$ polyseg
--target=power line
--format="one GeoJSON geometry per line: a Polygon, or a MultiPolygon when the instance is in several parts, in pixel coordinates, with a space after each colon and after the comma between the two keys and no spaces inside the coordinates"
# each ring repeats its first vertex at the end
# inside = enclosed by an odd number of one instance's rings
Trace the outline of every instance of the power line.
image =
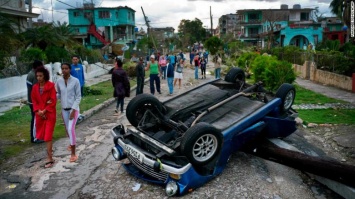
{"type": "MultiPolygon", "coordinates": [[[[50,9],[43,8],[35,6],[32,6],[33,8],[37,8],[43,10],[52,11],[52,10],[50,9]]],[[[58,10],[53,10],[55,13],[56,12],[65,14],[69,14],[67,12],[57,11],[58,10]]]]}

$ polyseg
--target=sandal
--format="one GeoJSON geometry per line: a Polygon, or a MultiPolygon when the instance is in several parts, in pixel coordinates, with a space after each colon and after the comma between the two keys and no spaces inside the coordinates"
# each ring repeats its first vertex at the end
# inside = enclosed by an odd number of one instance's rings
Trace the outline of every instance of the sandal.
{"type": "Polygon", "coordinates": [[[44,168],[50,168],[54,166],[55,162],[54,159],[53,161],[46,162],[44,166],[44,168]]]}
{"type": "Polygon", "coordinates": [[[78,156],[72,156],[69,161],[69,162],[73,163],[71,162],[76,162],[78,158],[78,156]]]}

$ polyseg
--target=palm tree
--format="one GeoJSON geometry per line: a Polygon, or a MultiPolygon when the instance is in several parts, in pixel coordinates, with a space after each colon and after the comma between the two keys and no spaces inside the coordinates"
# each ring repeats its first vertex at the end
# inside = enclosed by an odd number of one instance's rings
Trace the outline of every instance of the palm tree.
{"type": "Polygon", "coordinates": [[[4,16],[0,14],[0,43],[3,44],[7,44],[5,45],[0,45],[0,58],[1,56],[0,63],[0,70],[4,69],[10,62],[9,57],[15,54],[16,50],[22,45],[14,29],[14,27],[17,25],[4,16]]]}
{"type": "Polygon", "coordinates": [[[349,41],[349,37],[350,29],[349,31],[350,21],[350,0],[332,0],[329,7],[331,8],[331,12],[337,16],[338,17],[342,19],[342,20],[348,28],[347,31],[347,41],[349,41]]]}

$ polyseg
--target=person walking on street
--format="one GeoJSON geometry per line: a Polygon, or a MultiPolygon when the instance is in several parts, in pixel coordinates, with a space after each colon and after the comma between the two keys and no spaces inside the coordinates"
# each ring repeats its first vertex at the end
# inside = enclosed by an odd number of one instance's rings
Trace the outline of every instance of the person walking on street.
{"type": "MultiPolygon", "coordinates": [[[[79,57],[78,55],[75,55],[73,56],[72,57],[71,73],[71,77],[72,76],[78,79],[80,83],[81,91],[81,97],[85,96],[84,95],[84,88],[85,82],[84,69],[82,65],[82,64],[79,63],[79,57]]],[[[79,111],[79,116],[78,123],[82,121],[83,120],[83,116],[82,116],[79,111]]]]}
{"type": "Polygon", "coordinates": [[[112,73],[112,84],[114,88],[114,97],[115,97],[117,101],[115,110],[116,114],[119,113],[118,110],[120,106],[120,112],[123,113],[124,113],[123,107],[124,105],[124,98],[130,96],[130,83],[128,79],[127,73],[122,69],[123,64],[121,60],[122,59],[116,59],[115,66],[115,67],[112,73]]]}
{"type": "Polygon", "coordinates": [[[159,64],[162,76],[162,79],[166,79],[166,73],[167,59],[166,61],[165,56],[161,56],[159,62],[159,64]]]}
{"type": "Polygon", "coordinates": [[[173,55],[172,53],[169,57],[171,65],[172,64],[175,68],[176,60],[177,62],[176,57],[174,54],[173,55]]]}
{"type": "Polygon", "coordinates": [[[32,87],[31,97],[33,105],[33,110],[35,114],[35,118],[36,138],[45,142],[46,142],[47,156],[47,161],[44,166],[46,168],[51,168],[54,164],[52,145],[53,145],[52,141],[54,129],[56,121],[56,95],[55,84],[49,81],[50,76],[48,70],[43,67],[36,68],[35,74],[38,82],[32,87]]]}
{"type": "Polygon", "coordinates": [[[79,80],[70,75],[71,69],[71,65],[68,63],[63,63],[61,66],[63,76],[56,81],[57,98],[61,103],[61,111],[64,124],[67,134],[69,138],[70,144],[67,149],[71,152],[71,156],[68,162],[76,162],[78,158],[75,152],[76,148],[76,136],[75,127],[78,119],[79,113],[79,106],[81,99],[81,88],[79,80]]]}
{"type": "Polygon", "coordinates": [[[204,57],[201,59],[200,65],[201,71],[201,79],[206,79],[206,65],[207,63],[204,57]]]}
{"type": "Polygon", "coordinates": [[[171,63],[170,65],[170,61],[168,58],[167,63],[167,81],[169,90],[169,94],[167,95],[171,96],[173,94],[174,88],[174,67],[171,63]]]}
{"type": "Polygon", "coordinates": [[[145,71],[150,71],[150,91],[153,96],[155,92],[154,81],[156,85],[156,89],[159,94],[161,94],[160,81],[160,73],[158,63],[155,59],[155,56],[151,54],[150,61],[145,68],[145,71]]]}
{"type": "Polygon", "coordinates": [[[195,73],[195,79],[198,79],[198,72],[200,63],[200,59],[198,54],[196,54],[194,58],[195,73]]]}
{"type": "Polygon", "coordinates": [[[78,79],[80,83],[81,91],[81,96],[83,96],[83,91],[85,83],[84,69],[83,68],[82,64],[79,63],[79,56],[75,55],[73,56],[72,57],[71,72],[71,76],[72,76],[78,79]]]}
{"type": "Polygon", "coordinates": [[[136,90],[136,95],[142,94],[143,92],[144,85],[145,73],[143,59],[143,57],[140,57],[139,60],[138,64],[136,66],[137,85],[136,90]]]}
{"type": "Polygon", "coordinates": [[[220,78],[220,74],[221,68],[222,60],[219,55],[216,55],[214,59],[215,71],[215,78],[218,79],[220,78]]]}
{"type": "Polygon", "coordinates": [[[178,62],[176,69],[174,73],[174,88],[176,85],[177,80],[179,83],[179,89],[181,89],[181,82],[183,78],[183,74],[184,60],[182,59],[181,59],[179,64],[178,62]]]}
{"type": "Polygon", "coordinates": [[[37,83],[37,79],[35,74],[35,70],[39,67],[44,67],[42,62],[37,60],[35,60],[32,65],[32,70],[28,73],[26,81],[27,89],[27,97],[28,103],[31,111],[31,115],[30,134],[30,139],[31,143],[43,143],[43,140],[38,140],[36,137],[36,129],[34,125],[35,123],[35,112],[34,114],[33,108],[31,94],[33,86],[37,83]]]}

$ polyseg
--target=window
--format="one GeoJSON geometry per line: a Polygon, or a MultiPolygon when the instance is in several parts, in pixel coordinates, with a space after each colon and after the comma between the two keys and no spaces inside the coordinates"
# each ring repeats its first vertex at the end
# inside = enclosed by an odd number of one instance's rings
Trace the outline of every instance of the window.
{"type": "Polygon", "coordinates": [[[249,30],[251,35],[259,34],[258,33],[258,28],[250,28],[249,30]]]}
{"type": "Polygon", "coordinates": [[[109,11],[99,11],[99,17],[100,19],[105,18],[110,18],[110,14],[109,11]]]}
{"type": "Polygon", "coordinates": [[[314,45],[317,45],[318,43],[318,35],[313,35],[314,39],[314,45]]]}
{"type": "Polygon", "coordinates": [[[309,13],[301,13],[300,20],[303,21],[308,21],[309,19],[309,13]]]}
{"type": "Polygon", "coordinates": [[[75,12],[73,13],[74,17],[79,17],[80,16],[80,12],[75,12]]]}
{"type": "Polygon", "coordinates": [[[118,17],[118,12],[115,13],[116,17],[117,19],[118,17]]]}
{"type": "Polygon", "coordinates": [[[249,19],[252,20],[258,20],[258,15],[254,13],[255,14],[249,14],[249,19]]]}
{"type": "Polygon", "coordinates": [[[126,13],[128,14],[128,20],[132,19],[131,18],[130,12],[126,13]]]}

